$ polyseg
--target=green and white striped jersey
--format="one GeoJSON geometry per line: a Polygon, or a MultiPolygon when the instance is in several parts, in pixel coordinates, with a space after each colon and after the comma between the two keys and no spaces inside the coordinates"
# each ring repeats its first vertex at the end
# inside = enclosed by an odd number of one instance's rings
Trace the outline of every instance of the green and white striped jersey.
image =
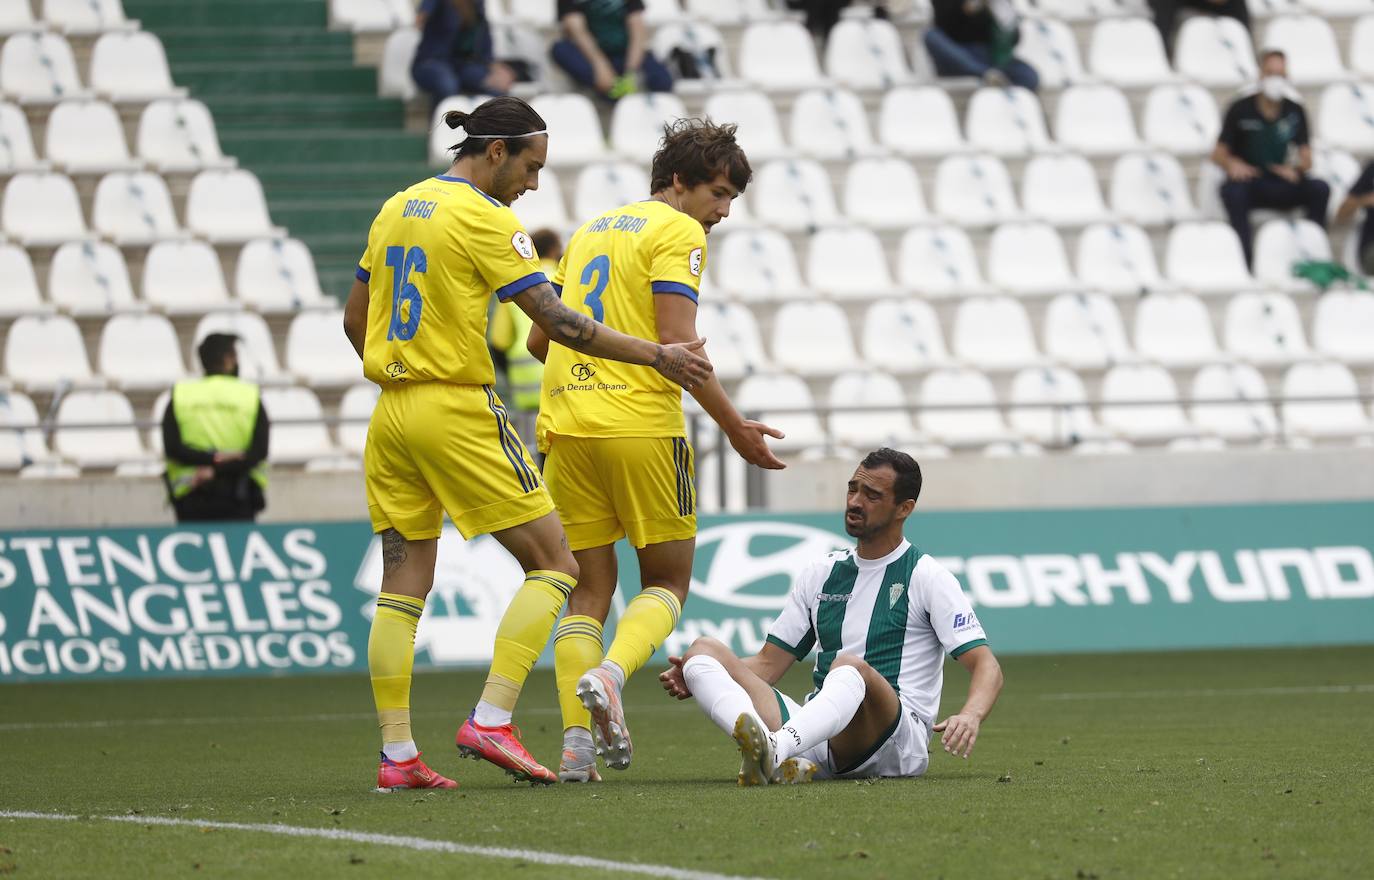
{"type": "Polygon", "coordinates": [[[986,636],[955,576],[939,563],[904,540],[893,552],[879,559],[863,559],[852,550],[834,552],[800,572],[766,640],[802,660],[815,648],[818,652],[813,679],[818,689],[838,652],[861,656],[893,686],[904,706],[929,724],[939,710],[945,653],[955,657],[986,642],[986,636]]]}

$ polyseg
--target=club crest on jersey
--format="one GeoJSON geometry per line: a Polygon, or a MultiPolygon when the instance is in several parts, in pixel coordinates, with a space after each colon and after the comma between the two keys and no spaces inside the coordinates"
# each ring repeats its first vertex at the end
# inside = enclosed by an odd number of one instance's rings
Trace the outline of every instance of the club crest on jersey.
{"type": "Polygon", "coordinates": [[[519,255],[525,259],[533,259],[535,255],[535,250],[531,238],[523,231],[517,231],[512,237],[511,242],[513,247],[519,255]]]}
{"type": "Polygon", "coordinates": [[[689,270],[693,276],[700,277],[702,269],[703,252],[702,248],[694,248],[689,255],[689,270]]]}
{"type": "Polygon", "coordinates": [[[901,582],[895,582],[890,586],[889,593],[889,607],[892,608],[900,598],[907,586],[901,582]]]}

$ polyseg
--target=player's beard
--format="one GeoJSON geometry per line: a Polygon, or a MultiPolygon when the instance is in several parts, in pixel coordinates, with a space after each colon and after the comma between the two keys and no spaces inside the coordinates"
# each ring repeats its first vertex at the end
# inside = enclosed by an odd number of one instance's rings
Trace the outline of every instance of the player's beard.
{"type": "Polygon", "coordinates": [[[886,523],[876,525],[867,517],[863,513],[855,511],[847,511],[844,523],[846,533],[852,537],[863,539],[868,538],[885,528],[886,523]],[[848,514],[854,513],[858,516],[858,520],[851,520],[848,514]]]}
{"type": "Polygon", "coordinates": [[[504,205],[510,206],[515,199],[518,186],[514,185],[515,174],[508,161],[493,171],[492,184],[493,196],[504,205]]]}

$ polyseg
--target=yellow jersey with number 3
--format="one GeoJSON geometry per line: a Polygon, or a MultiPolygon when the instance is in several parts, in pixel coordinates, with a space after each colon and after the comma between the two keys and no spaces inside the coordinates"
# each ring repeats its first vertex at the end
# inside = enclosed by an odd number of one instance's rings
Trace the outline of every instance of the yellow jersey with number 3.
{"type": "Polygon", "coordinates": [[[418,183],[388,199],[373,222],[356,277],[369,287],[368,321],[364,352],[364,376],[384,387],[394,383],[434,381],[482,386],[494,382],[494,369],[486,342],[488,306],[493,291],[503,302],[546,279],[531,240],[512,210],[462,178],[441,175],[418,183]]]}
{"type": "MultiPolygon", "coordinates": [[[[647,200],[614,208],[585,223],[572,237],[552,281],[564,304],[623,334],[658,341],[655,296],[682,295],[696,302],[706,258],[705,231],[698,221],[661,201],[647,200]]],[[[539,449],[547,451],[550,436],[604,437],[682,437],[685,433],[680,387],[649,367],[587,356],[551,342],[545,366],[537,428],[539,449]]]]}

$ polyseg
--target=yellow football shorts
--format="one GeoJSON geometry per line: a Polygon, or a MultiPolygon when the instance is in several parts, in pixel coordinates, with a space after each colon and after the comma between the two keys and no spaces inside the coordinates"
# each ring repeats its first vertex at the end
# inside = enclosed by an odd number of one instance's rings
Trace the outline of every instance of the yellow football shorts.
{"type": "Polygon", "coordinates": [[[410,541],[434,538],[441,533],[443,512],[447,512],[465,539],[529,522],[554,510],[552,500],[526,450],[510,423],[502,403],[489,386],[420,382],[385,387],[370,420],[364,456],[365,483],[371,520],[375,533],[394,528],[410,541]]]}
{"type": "Polygon", "coordinates": [[[580,550],[607,545],[627,536],[634,548],[696,536],[694,460],[690,444],[684,438],[592,438],[557,436],[553,437],[543,471],[572,549],[580,550]]]}

